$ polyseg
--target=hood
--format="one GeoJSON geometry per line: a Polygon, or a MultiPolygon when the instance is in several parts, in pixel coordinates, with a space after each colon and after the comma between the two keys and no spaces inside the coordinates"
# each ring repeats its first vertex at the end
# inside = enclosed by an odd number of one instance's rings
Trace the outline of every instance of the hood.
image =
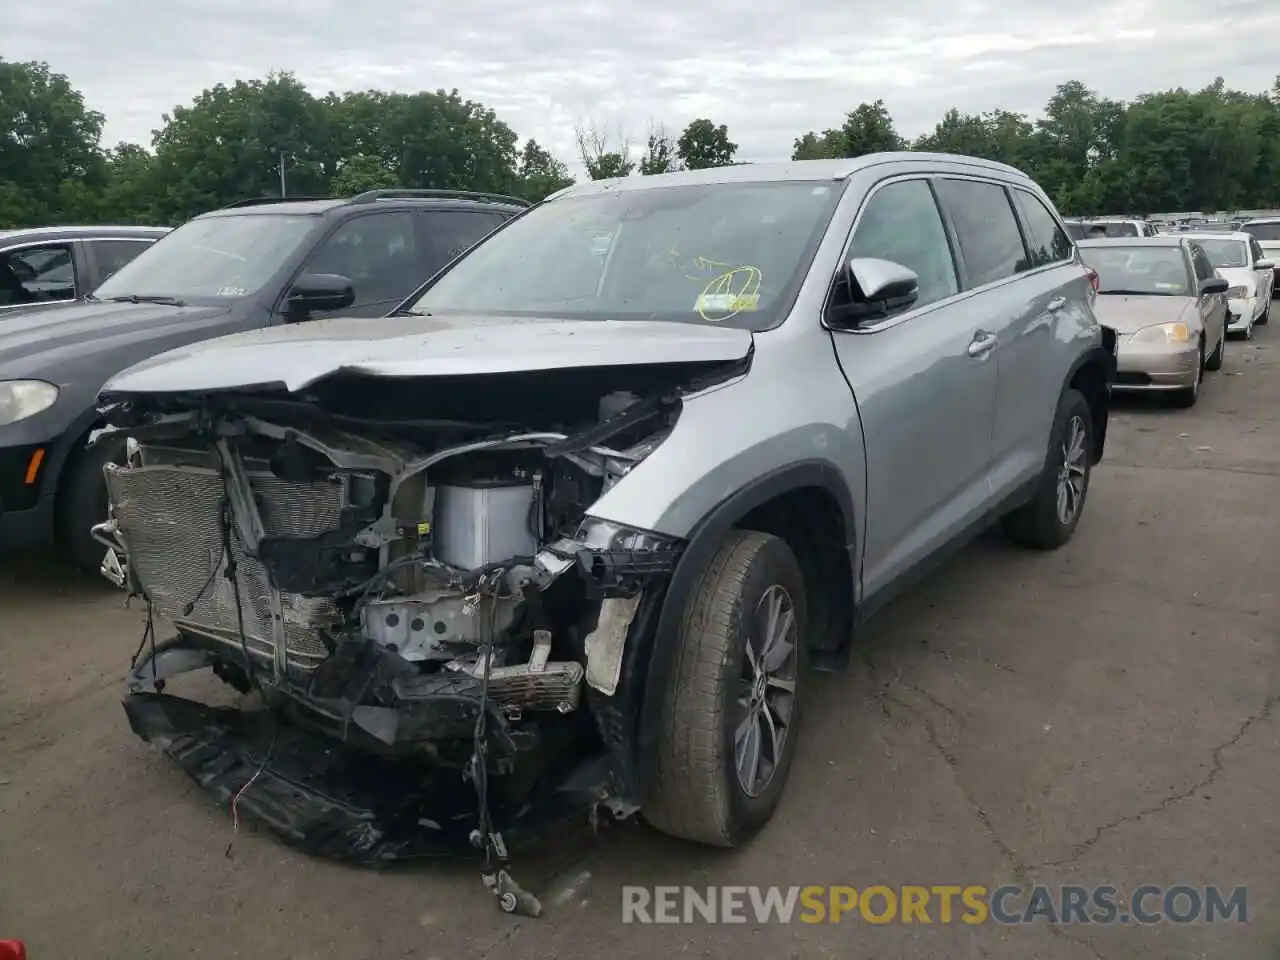
{"type": "Polygon", "coordinates": [[[1121,335],[1133,334],[1143,327],[1189,319],[1195,300],[1189,297],[1100,294],[1095,298],[1094,313],[1101,324],[1112,327],[1121,335]]]}
{"type": "Polygon", "coordinates": [[[110,354],[122,347],[133,347],[153,341],[163,341],[169,334],[198,328],[205,321],[228,313],[228,307],[176,307],[171,305],[79,301],[60,306],[0,313],[0,378],[33,375],[37,370],[52,371],[71,368],[87,356],[110,354]]]}
{"type": "Polygon", "coordinates": [[[137,364],[110,380],[102,392],[115,394],[207,391],[279,385],[294,393],[323,378],[342,372],[384,377],[458,376],[586,367],[728,361],[744,358],[752,347],[752,334],[745,330],[692,323],[660,321],[592,321],[436,315],[365,319],[335,318],[250,331],[173,350],[137,364]]]}

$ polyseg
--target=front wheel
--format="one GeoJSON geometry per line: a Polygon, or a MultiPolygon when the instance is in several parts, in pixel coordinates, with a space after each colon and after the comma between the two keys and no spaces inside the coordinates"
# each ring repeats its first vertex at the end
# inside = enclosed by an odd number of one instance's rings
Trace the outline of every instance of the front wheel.
{"type": "MultiPolygon", "coordinates": [[[[1223,365],[1228,335],[1226,327],[1224,323],[1223,331],[1217,346],[1213,354],[1209,357],[1205,363],[1205,369],[1209,371],[1219,371],[1223,365]]],[[[1250,324],[1249,333],[1250,337],[1252,334],[1252,324],[1250,324]]]]}
{"type": "Polygon", "coordinates": [[[108,496],[103,469],[107,462],[123,462],[126,452],[125,441],[104,440],[76,452],[67,463],[62,477],[56,519],[61,544],[71,562],[82,572],[91,575],[98,575],[107,549],[91,535],[90,528],[107,520],[109,511],[108,496]]]}
{"type": "Polygon", "coordinates": [[[779,537],[752,531],[732,531],[703,572],[682,614],[676,664],[667,689],[650,693],[663,699],[655,790],[642,809],[646,821],[667,834],[710,845],[732,848],[746,842],[767,823],[777,809],[795,752],[806,664],[807,602],[801,570],[792,550],[779,537]]]}
{"type": "Polygon", "coordinates": [[[1061,397],[1055,418],[1048,456],[1032,500],[1003,517],[1003,526],[1007,536],[1017,544],[1033,549],[1046,550],[1060,547],[1071,539],[1082,515],[1091,476],[1093,437],[1091,411],[1085,396],[1069,387],[1061,397]]]}

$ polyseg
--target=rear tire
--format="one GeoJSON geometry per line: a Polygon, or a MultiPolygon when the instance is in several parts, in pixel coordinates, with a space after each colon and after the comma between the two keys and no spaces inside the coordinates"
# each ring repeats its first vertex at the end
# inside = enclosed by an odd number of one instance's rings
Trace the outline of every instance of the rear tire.
{"type": "Polygon", "coordinates": [[[1006,535],[1014,542],[1029,549],[1044,550],[1056,549],[1069,541],[1078,526],[1086,501],[1092,466],[1093,426],[1089,404],[1083,394],[1069,387],[1061,397],[1055,418],[1047,458],[1033,498],[1004,517],[1002,523],[1006,535]]]}
{"type": "Polygon", "coordinates": [[[99,575],[106,548],[91,536],[90,529],[108,518],[108,496],[103,471],[104,465],[109,462],[122,463],[126,455],[125,440],[101,440],[92,447],[80,449],[72,454],[63,471],[56,520],[59,543],[68,558],[77,569],[86,574],[99,575]]]}
{"type": "Polygon", "coordinates": [[[758,532],[733,530],[700,576],[682,614],[676,664],[668,688],[649,692],[663,700],[654,792],[641,810],[646,820],[657,829],[677,837],[713,846],[734,847],[746,842],[768,822],[778,807],[796,748],[807,659],[807,605],[801,568],[788,545],[778,537],[758,532]],[[771,623],[789,627],[788,631],[774,630],[775,645],[768,644],[771,623]],[[760,662],[768,667],[762,674],[753,668],[760,662]]]}

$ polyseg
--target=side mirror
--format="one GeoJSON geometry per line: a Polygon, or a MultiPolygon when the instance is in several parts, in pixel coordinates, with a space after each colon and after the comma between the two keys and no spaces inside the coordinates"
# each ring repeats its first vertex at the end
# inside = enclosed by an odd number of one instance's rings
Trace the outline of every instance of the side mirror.
{"type": "Polygon", "coordinates": [[[1225,278],[1219,277],[1211,277],[1201,281],[1199,287],[1200,295],[1222,294],[1226,293],[1229,288],[1229,283],[1225,278]]]}
{"type": "Polygon", "coordinates": [[[1267,259],[1262,259],[1255,262],[1254,267],[1259,270],[1275,270],[1275,265],[1274,261],[1267,259]]]}
{"type": "Polygon", "coordinates": [[[288,295],[286,303],[289,313],[295,315],[306,315],[314,311],[322,312],[343,309],[352,305],[355,299],[354,287],[351,280],[345,276],[334,274],[304,274],[298,278],[288,295]]]}
{"type": "Polygon", "coordinates": [[[843,313],[855,322],[887,316],[911,306],[918,298],[919,276],[910,269],[896,262],[875,258],[853,258],[847,262],[845,271],[850,290],[850,305],[843,313]]]}

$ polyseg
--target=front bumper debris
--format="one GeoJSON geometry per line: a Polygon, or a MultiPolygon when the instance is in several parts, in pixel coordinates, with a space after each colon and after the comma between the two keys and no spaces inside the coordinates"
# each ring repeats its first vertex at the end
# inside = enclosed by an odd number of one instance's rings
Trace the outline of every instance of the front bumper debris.
{"type": "MultiPolygon", "coordinates": [[[[169,678],[203,669],[239,669],[218,647],[197,637],[181,636],[157,645],[140,657],[130,672],[124,708],[134,734],[159,749],[236,816],[259,821],[289,845],[316,856],[372,867],[398,862],[476,852],[474,829],[480,809],[475,789],[457,768],[430,764],[423,746],[445,734],[464,738],[469,747],[481,706],[465,674],[438,678],[451,687],[400,684],[383,672],[394,658],[384,655],[352,668],[344,690],[329,698],[315,697],[301,688],[266,688],[271,702],[267,708],[215,707],[164,692],[169,678]],[[384,693],[398,687],[406,697],[391,696],[384,707],[363,703],[377,683],[385,682],[384,693]]],[[[602,800],[610,769],[604,755],[577,756],[572,764],[547,768],[554,775],[554,786],[509,804],[497,785],[488,800],[509,847],[524,847],[543,835],[548,825],[602,800]]],[[[546,743],[522,738],[490,701],[485,721],[493,776],[516,773],[521,761],[542,753],[546,743]]]]}

